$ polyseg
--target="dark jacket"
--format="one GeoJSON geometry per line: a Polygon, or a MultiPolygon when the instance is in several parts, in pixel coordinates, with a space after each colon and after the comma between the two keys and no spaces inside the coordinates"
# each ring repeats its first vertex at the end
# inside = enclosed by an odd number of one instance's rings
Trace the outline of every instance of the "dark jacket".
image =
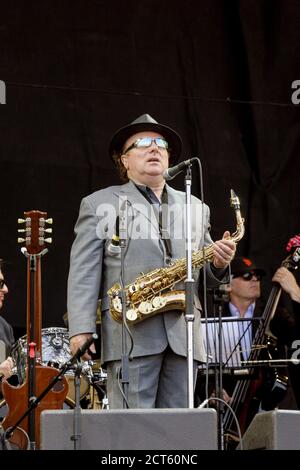
{"type": "Polygon", "coordinates": [[[11,348],[15,341],[14,336],[13,329],[11,325],[1,316],[0,317],[0,340],[2,340],[5,344],[6,345],[7,355],[9,355],[11,351],[11,348]]]}

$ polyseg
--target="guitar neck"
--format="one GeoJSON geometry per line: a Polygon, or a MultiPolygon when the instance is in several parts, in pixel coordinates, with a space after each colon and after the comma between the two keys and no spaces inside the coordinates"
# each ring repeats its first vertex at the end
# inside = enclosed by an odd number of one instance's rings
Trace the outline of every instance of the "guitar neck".
{"type": "Polygon", "coordinates": [[[36,357],[42,360],[42,343],[41,339],[42,319],[42,300],[41,277],[41,257],[36,255],[29,255],[27,262],[27,332],[28,344],[34,341],[35,345],[36,357]]]}
{"type": "Polygon", "coordinates": [[[17,232],[25,234],[24,238],[19,238],[18,241],[25,244],[25,249],[21,249],[27,260],[27,339],[29,347],[29,354],[41,360],[42,358],[42,343],[41,339],[42,319],[42,297],[41,274],[41,257],[48,251],[45,247],[45,243],[51,243],[52,239],[46,237],[47,233],[52,233],[52,229],[47,227],[47,224],[52,224],[52,219],[47,219],[47,213],[35,210],[24,212],[24,219],[19,219],[18,222],[26,226],[17,232]],[[34,348],[35,354],[32,353],[33,349],[34,348]]]}

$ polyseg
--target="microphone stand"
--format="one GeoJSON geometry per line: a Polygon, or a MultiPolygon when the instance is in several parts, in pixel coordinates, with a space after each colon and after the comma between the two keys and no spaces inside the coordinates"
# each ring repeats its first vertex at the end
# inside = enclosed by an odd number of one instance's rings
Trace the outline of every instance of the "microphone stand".
{"type": "Polygon", "coordinates": [[[81,379],[80,379],[82,368],[82,364],[78,359],[76,365],[74,382],[75,384],[75,404],[73,418],[73,434],[70,439],[74,442],[74,450],[81,450],[81,418],[80,395],[80,383],[81,379]]]}
{"type": "Polygon", "coordinates": [[[5,431],[4,437],[7,441],[10,438],[15,430],[24,419],[37,407],[40,402],[53,387],[57,383],[61,376],[63,376],[85,352],[98,337],[98,335],[94,333],[77,351],[71,358],[70,360],[66,362],[60,370],[58,374],[52,378],[48,385],[38,397],[34,397],[31,401],[30,405],[23,415],[19,419],[14,425],[10,427],[5,431]]]}
{"type": "Polygon", "coordinates": [[[126,211],[127,207],[127,200],[123,198],[121,205],[119,209],[119,240],[121,252],[121,264],[120,283],[121,289],[120,294],[120,298],[122,306],[122,347],[121,370],[121,379],[123,395],[123,409],[129,408],[128,401],[129,375],[129,357],[127,353],[126,328],[126,310],[127,302],[125,288],[125,252],[127,240],[127,215],[126,211]]]}
{"type": "Polygon", "coordinates": [[[218,446],[219,450],[224,450],[224,434],[223,417],[224,413],[223,392],[223,354],[222,343],[223,339],[222,328],[222,317],[223,307],[224,303],[229,301],[229,296],[227,290],[222,285],[215,289],[212,289],[213,295],[213,299],[214,311],[217,307],[218,315],[218,323],[219,327],[218,336],[218,352],[219,358],[218,367],[218,374],[216,368],[216,384],[215,388],[216,392],[216,397],[220,399],[217,401],[218,419],[218,446]]]}
{"type": "Polygon", "coordinates": [[[192,181],[191,166],[192,166],[190,162],[186,171],[185,183],[186,201],[186,241],[187,245],[186,250],[187,274],[185,282],[185,294],[186,300],[185,313],[187,344],[187,383],[188,387],[187,406],[189,408],[194,408],[194,384],[193,369],[194,347],[194,310],[193,306],[194,288],[194,280],[192,276],[192,261],[191,232],[191,185],[192,181]]]}

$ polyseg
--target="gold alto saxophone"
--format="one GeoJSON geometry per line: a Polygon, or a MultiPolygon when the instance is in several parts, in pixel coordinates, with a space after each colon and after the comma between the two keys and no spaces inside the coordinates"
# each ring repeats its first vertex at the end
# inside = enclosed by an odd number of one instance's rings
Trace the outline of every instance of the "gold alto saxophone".
{"type": "MultiPolygon", "coordinates": [[[[126,319],[129,324],[134,324],[159,313],[174,310],[185,310],[185,290],[174,290],[175,285],[186,278],[187,274],[186,265],[186,258],[181,258],[174,261],[170,266],[161,268],[155,269],[145,274],[143,273],[132,283],[125,287],[126,303],[127,303],[126,314],[126,319]]],[[[122,322],[121,287],[119,283],[115,283],[108,291],[110,306],[110,314],[114,320],[120,323],[122,322]]],[[[229,239],[237,243],[244,236],[244,220],[241,215],[239,199],[232,189],[231,191],[230,204],[235,210],[237,229],[229,239]]],[[[192,254],[192,267],[195,269],[203,267],[205,263],[213,261],[213,244],[212,244],[197,251],[192,254]]]]}

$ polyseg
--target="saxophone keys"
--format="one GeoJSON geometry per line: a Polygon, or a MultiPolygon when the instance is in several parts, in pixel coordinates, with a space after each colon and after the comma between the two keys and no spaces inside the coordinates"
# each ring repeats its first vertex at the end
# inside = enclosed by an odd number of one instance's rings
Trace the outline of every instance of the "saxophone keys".
{"type": "Polygon", "coordinates": [[[127,320],[132,321],[133,321],[137,320],[138,316],[137,311],[133,309],[129,309],[128,311],[127,309],[126,316],[127,320]]]}
{"type": "Polygon", "coordinates": [[[167,301],[167,299],[163,297],[159,296],[155,296],[152,302],[152,304],[155,310],[156,309],[161,308],[165,306],[167,301]]]}
{"type": "Polygon", "coordinates": [[[141,314],[146,315],[152,312],[153,310],[152,304],[150,302],[142,301],[139,306],[138,309],[141,314]]]}
{"type": "Polygon", "coordinates": [[[136,292],[137,290],[137,288],[135,284],[132,284],[131,287],[130,285],[128,290],[130,294],[132,294],[136,292]]]}
{"type": "Polygon", "coordinates": [[[120,313],[122,312],[122,303],[119,297],[115,297],[112,301],[112,305],[114,310],[120,313]]]}

